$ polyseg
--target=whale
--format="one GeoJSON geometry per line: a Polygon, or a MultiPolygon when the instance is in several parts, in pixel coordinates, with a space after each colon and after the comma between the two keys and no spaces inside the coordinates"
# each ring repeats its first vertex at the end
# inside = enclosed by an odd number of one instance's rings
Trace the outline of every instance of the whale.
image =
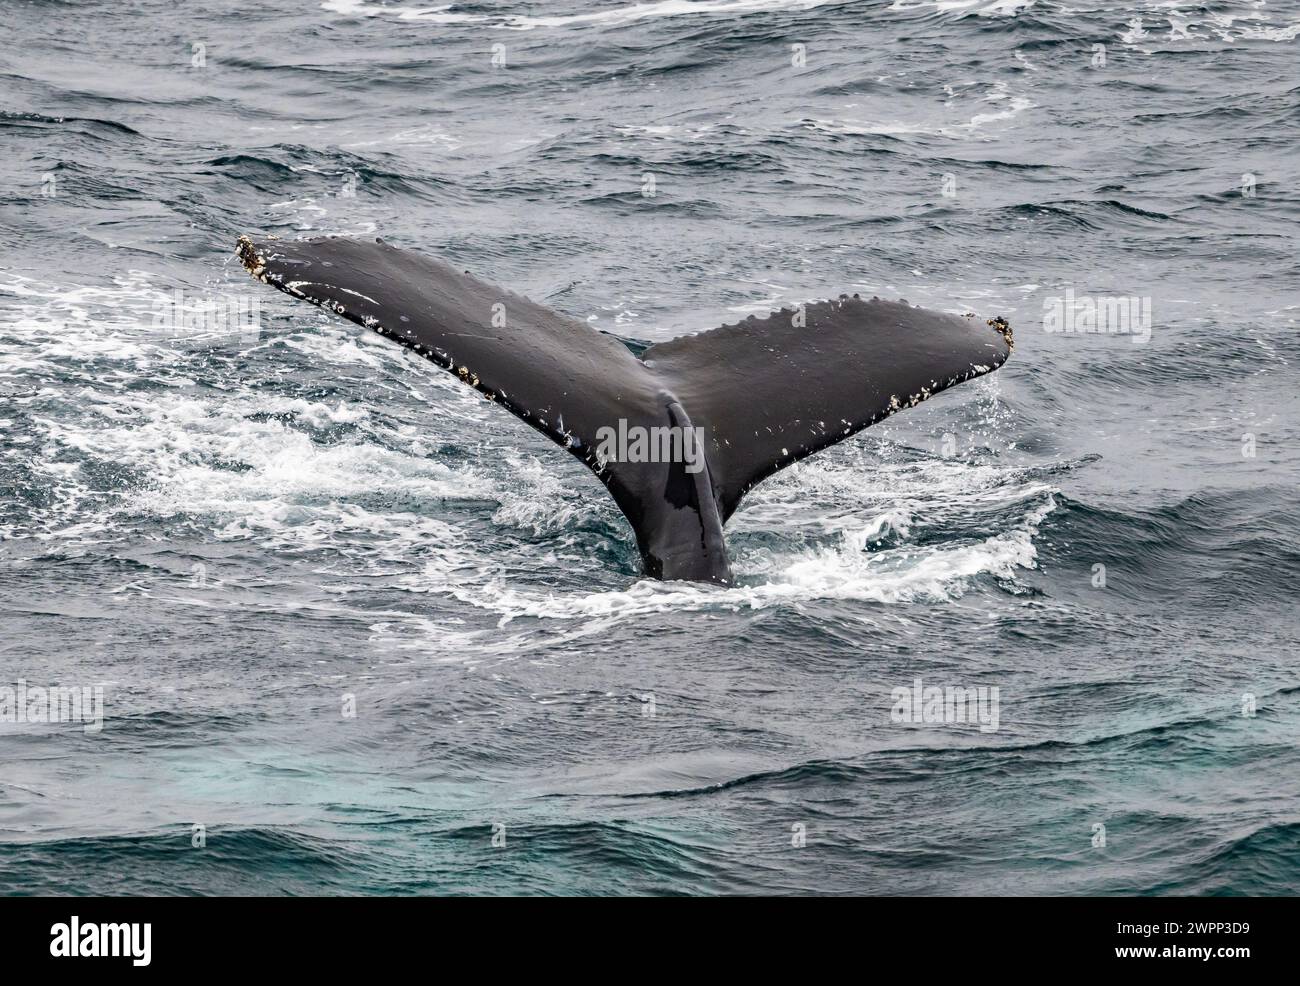
{"type": "Polygon", "coordinates": [[[313,303],[412,350],[536,429],[583,462],[602,483],[632,528],[646,577],[730,585],[734,580],[723,529],[749,491],[776,472],[957,384],[991,373],[1006,362],[1015,344],[1008,320],[938,312],[900,302],[843,294],[657,343],[636,352],[620,339],[436,258],[393,246],[379,238],[324,237],[290,240],[239,236],[235,254],[253,277],[292,296],[313,303]]]}

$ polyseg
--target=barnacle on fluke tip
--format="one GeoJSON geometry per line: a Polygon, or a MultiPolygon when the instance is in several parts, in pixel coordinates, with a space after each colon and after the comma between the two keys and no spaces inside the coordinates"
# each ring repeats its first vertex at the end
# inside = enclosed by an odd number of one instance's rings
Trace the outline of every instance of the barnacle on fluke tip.
{"type": "Polygon", "coordinates": [[[236,253],[244,267],[256,278],[263,279],[265,264],[252,241],[245,234],[238,237],[236,253]]]}
{"type": "Polygon", "coordinates": [[[1009,349],[1014,350],[1013,332],[1008,320],[1001,316],[997,316],[992,319],[988,319],[987,324],[999,332],[1003,337],[1007,343],[1009,349]]]}

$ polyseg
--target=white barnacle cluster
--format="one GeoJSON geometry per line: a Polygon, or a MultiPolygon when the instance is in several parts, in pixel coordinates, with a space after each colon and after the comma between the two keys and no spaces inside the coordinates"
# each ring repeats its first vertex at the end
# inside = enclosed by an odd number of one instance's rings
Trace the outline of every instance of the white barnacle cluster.
{"type": "MultiPolygon", "coordinates": [[[[905,407],[911,408],[928,399],[936,392],[959,381],[956,376],[948,380],[947,384],[940,386],[938,379],[932,379],[929,384],[920,388],[919,392],[909,395],[905,405],[897,395],[891,395],[885,415],[891,414],[905,407]]],[[[846,427],[845,434],[850,432],[846,427]]]]}
{"type": "Polygon", "coordinates": [[[244,266],[254,278],[267,283],[266,272],[266,259],[259,254],[252,242],[246,235],[241,235],[238,239],[236,252],[244,266]]]}
{"type": "Polygon", "coordinates": [[[1010,350],[1014,350],[1014,341],[1012,329],[1007,319],[1001,316],[987,320],[987,324],[992,327],[1002,336],[1010,350]]]}
{"type": "Polygon", "coordinates": [[[971,363],[969,371],[950,377],[943,386],[949,387],[957,384],[991,372],[995,368],[990,365],[971,363]]]}

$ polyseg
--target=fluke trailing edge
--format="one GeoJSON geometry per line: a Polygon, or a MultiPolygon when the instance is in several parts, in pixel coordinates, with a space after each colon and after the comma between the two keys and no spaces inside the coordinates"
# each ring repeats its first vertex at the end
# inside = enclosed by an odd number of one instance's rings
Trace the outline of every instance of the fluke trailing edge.
{"type": "Polygon", "coordinates": [[[632,525],[648,576],[729,583],[731,574],[722,527],[750,488],[784,467],[964,380],[990,372],[1006,361],[1013,343],[1005,320],[984,321],[928,311],[903,303],[843,296],[650,346],[637,356],[614,337],[441,262],[376,241],[341,238],[257,242],[241,236],[236,252],[256,278],[390,337],[451,372],[576,455],[598,476],[632,525]]]}

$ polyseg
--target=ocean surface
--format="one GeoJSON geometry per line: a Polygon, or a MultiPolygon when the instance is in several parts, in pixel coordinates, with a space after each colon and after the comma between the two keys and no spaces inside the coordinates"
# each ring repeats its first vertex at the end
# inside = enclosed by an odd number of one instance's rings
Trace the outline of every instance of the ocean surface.
{"type": "Polygon", "coordinates": [[[41,721],[39,711],[0,722],[0,894],[1300,894],[1300,340],[1300,2],[1140,0],[643,0],[420,4],[322,2],[2,2],[0,26],[0,689],[102,688],[103,723],[41,721]],[[1005,368],[909,410],[761,484],[727,527],[739,584],[730,588],[642,580],[630,530],[598,482],[564,451],[413,353],[251,280],[231,253],[238,234],[375,236],[444,258],[637,344],[848,291],[1011,321],[1017,348],[1005,368]],[[899,714],[897,688],[996,688],[996,728],[899,714]],[[1133,301],[1130,332],[1048,331],[1092,297],[1133,301]],[[174,317],[212,303],[260,306],[257,328],[174,317]]]}

